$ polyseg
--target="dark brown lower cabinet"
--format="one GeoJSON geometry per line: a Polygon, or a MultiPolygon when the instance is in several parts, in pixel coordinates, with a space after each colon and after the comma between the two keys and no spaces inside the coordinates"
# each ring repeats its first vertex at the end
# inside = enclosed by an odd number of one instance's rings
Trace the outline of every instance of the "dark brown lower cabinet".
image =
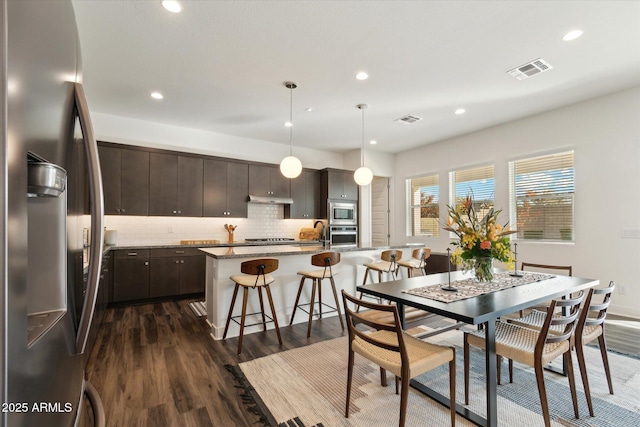
{"type": "Polygon", "coordinates": [[[180,265],[180,260],[171,258],[156,258],[152,257],[150,260],[150,298],[179,295],[180,265]]]}
{"type": "MultiPolygon", "coordinates": [[[[438,254],[432,253],[430,257],[426,259],[426,266],[427,274],[445,273],[449,271],[449,267],[447,266],[447,262],[448,258],[446,254],[438,254]]],[[[454,264],[450,264],[450,271],[454,271],[457,270],[457,266],[454,264]]]]}
{"type": "Polygon", "coordinates": [[[113,301],[118,302],[148,299],[150,294],[149,289],[149,250],[145,249],[141,250],[116,250],[114,255],[113,288],[113,301]]]}
{"type": "Polygon", "coordinates": [[[197,293],[205,293],[206,255],[199,255],[197,256],[185,257],[181,259],[180,268],[180,273],[179,292],[181,295],[197,293]]]}
{"type": "Polygon", "coordinates": [[[193,248],[161,248],[163,249],[123,250],[115,251],[113,283],[113,302],[138,301],[154,298],[177,296],[200,293],[204,293],[205,287],[206,256],[197,249],[193,248]]]}
{"type": "MultiPolygon", "coordinates": [[[[105,314],[108,303],[111,299],[112,289],[111,275],[112,267],[112,255],[110,252],[103,256],[98,292],[96,300],[94,314],[91,321],[90,331],[87,341],[85,352],[89,356],[92,351],[103,319],[105,314]]],[[[85,358],[85,365],[89,358],[85,358]]]]}

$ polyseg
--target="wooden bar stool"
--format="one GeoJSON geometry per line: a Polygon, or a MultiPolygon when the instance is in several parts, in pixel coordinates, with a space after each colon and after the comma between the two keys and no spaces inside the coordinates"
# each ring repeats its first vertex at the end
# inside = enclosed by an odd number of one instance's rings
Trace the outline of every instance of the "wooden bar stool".
{"type": "Polygon", "coordinates": [[[413,277],[413,269],[419,269],[423,271],[423,275],[427,275],[426,266],[426,259],[430,257],[431,249],[422,247],[424,248],[413,249],[412,258],[407,260],[400,260],[396,263],[401,267],[406,267],[408,271],[407,272],[407,277],[409,278],[413,277]]]}
{"type": "Polygon", "coordinates": [[[290,325],[293,324],[295,314],[298,307],[303,311],[309,314],[307,337],[310,338],[312,321],[315,305],[315,295],[317,289],[318,295],[318,312],[319,318],[322,318],[323,311],[322,308],[324,306],[330,309],[324,313],[329,313],[337,311],[342,328],[344,331],[344,325],[339,303],[337,292],[335,286],[334,275],[338,273],[333,271],[332,267],[340,262],[340,253],[336,252],[324,252],[312,256],[311,261],[312,265],[324,268],[320,270],[300,271],[296,274],[302,275],[291,318],[290,325]],[[321,283],[322,279],[329,279],[333,293],[336,306],[332,307],[322,302],[322,290],[321,283]],[[300,298],[306,278],[312,280],[312,290],[310,303],[304,304],[299,304],[300,298]],[[309,306],[309,311],[305,310],[302,306],[309,306]]]}
{"type": "Polygon", "coordinates": [[[224,340],[227,334],[229,325],[231,320],[240,325],[239,341],[238,346],[238,354],[240,354],[242,349],[243,336],[245,326],[253,326],[262,323],[264,332],[266,329],[266,323],[270,321],[274,323],[280,345],[282,345],[282,341],[272,297],[269,286],[275,279],[269,273],[278,269],[279,261],[276,259],[265,258],[246,261],[241,264],[241,271],[245,275],[231,276],[230,278],[235,284],[235,286],[230,308],[225,327],[223,338],[224,340]],[[247,313],[247,308],[248,292],[249,288],[257,288],[260,303],[261,313],[247,313]],[[244,289],[242,307],[242,314],[238,316],[232,316],[233,311],[238,291],[241,285],[244,289]],[[262,291],[263,286],[265,288],[270,306],[272,317],[265,315],[262,291]],[[246,325],[245,324],[246,315],[255,315],[261,314],[262,322],[246,325]],[[240,316],[240,323],[236,320],[240,316]]]}
{"type": "MultiPolygon", "coordinates": [[[[363,280],[362,286],[366,285],[367,280],[370,271],[378,271],[378,282],[382,283],[382,273],[389,273],[395,281],[399,266],[397,262],[402,258],[402,250],[386,250],[381,253],[381,260],[376,262],[363,264],[366,268],[363,280]]],[[[364,294],[360,291],[360,298],[361,300],[364,294]]]]}

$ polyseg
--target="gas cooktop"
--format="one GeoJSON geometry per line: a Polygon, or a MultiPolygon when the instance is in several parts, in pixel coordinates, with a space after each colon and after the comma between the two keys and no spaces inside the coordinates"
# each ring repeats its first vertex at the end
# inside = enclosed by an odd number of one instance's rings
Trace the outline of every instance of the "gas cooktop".
{"type": "Polygon", "coordinates": [[[246,242],[292,242],[296,240],[293,238],[287,238],[273,237],[270,237],[266,238],[257,238],[245,239],[246,242]]]}

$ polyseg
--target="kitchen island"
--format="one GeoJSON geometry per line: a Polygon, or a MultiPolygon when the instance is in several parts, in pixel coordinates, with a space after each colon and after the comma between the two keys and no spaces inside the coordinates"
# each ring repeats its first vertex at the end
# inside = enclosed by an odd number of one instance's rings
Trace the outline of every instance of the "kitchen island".
{"type": "MultiPolygon", "coordinates": [[[[301,277],[297,271],[317,269],[311,265],[311,256],[326,251],[335,251],[341,253],[341,262],[333,267],[337,292],[343,289],[351,294],[355,294],[357,285],[362,284],[365,271],[363,264],[379,260],[382,251],[388,249],[398,249],[403,251],[403,258],[410,258],[413,249],[423,246],[414,244],[375,247],[364,244],[354,246],[296,246],[292,245],[201,248],[200,250],[207,255],[205,292],[207,319],[211,327],[211,334],[214,339],[221,339],[230,307],[234,286],[229,276],[240,274],[240,264],[246,260],[260,258],[278,258],[280,267],[271,274],[276,280],[271,286],[277,318],[281,327],[289,325],[301,277]]],[[[260,312],[260,307],[257,292],[250,292],[247,313],[260,312]]],[[[323,281],[324,297],[323,302],[334,306],[333,298],[328,281],[323,281]]],[[[308,280],[299,302],[308,303],[310,299],[311,284],[308,280]]],[[[234,337],[239,335],[239,325],[231,321],[227,337],[234,337]]],[[[262,331],[261,324],[245,328],[245,334],[262,331]]],[[[308,322],[308,316],[298,314],[294,323],[308,322]]],[[[240,312],[240,306],[237,301],[234,316],[240,312]]],[[[402,269],[401,275],[406,278],[406,269],[402,269]]],[[[268,323],[267,328],[274,328],[273,323],[268,323]]],[[[338,314],[334,312],[326,315],[334,316],[338,314]]],[[[265,310],[270,314],[268,305],[265,310]]]]}

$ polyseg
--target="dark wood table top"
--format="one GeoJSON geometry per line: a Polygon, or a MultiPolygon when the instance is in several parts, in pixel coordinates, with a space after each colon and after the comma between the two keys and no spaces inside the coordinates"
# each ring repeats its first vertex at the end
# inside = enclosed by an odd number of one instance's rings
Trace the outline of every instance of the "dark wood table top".
{"type": "MultiPolygon", "coordinates": [[[[574,292],[599,285],[599,280],[557,275],[550,279],[505,289],[457,301],[445,303],[419,296],[409,294],[401,291],[437,284],[442,284],[446,286],[448,282],[448,273],[441,273],[361,286],[357,286],[357,291],[392,301],[398,304],[404,304],[470,324],[477,325],[549,300],[567,295],[574,292]]],[[[470,277],[472,273],[465,273],[461,271],[451,271],[451,281],[470,277]]]]}

